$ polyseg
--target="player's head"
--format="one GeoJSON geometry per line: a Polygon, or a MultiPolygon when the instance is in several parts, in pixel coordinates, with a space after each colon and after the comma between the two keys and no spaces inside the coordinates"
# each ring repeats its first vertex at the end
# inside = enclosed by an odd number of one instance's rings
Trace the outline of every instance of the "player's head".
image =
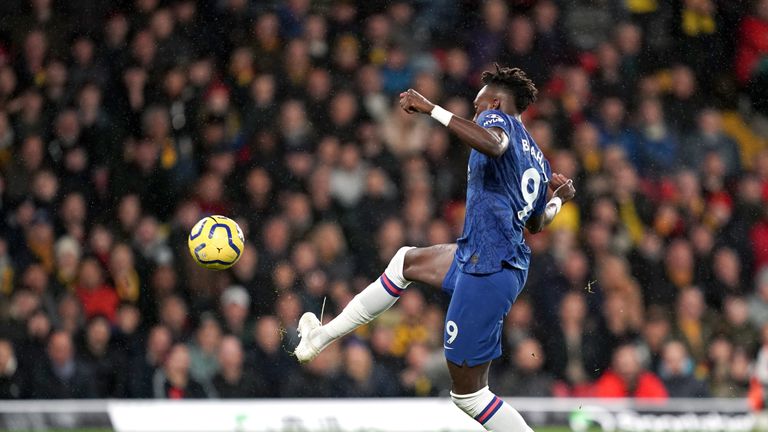
{"type": "Polygon", "coordinates": [[[538,91],[533,83],[521,69],[504,67],[495,64],[496,71],[486,71],[482,73],[481,79],[484,86],[480,91],[474,101],[476,115],[490,109],[497,109],[512,114],[521,114],[531,103],[535,102],[538,91]]]}

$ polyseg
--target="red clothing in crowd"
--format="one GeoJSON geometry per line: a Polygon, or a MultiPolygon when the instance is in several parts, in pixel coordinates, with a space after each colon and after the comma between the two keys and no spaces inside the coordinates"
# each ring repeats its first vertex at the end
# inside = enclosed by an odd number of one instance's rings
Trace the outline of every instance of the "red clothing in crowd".
{"type": "Polygon", "coordinates": [[[747,16],[743,21],[741,28],[740,42],[737,53],[736,62],[736,71],[737,77],[742,83],[746,83],[750,78],[761,57],[768,55],[768,21],[764,21],[754,16],[747,16]]]}
{"type": "Polygon", "coordinates": [[[668,394],[662,381],[654,374],[650,372],[641,372],[634,392],[630,393],[624,380],[614,372],[609,370],[604,373],[595,383],[593,389],[594,397],[603,398],[623,398],[628,397],[644,399],[666,399],[668,394]]]}
{"type": "Polygon", "coordinates": [[[761,221],[754,225],[750,233],[750,237],[753,253],[753,262],[755,270],[768,266],[768,221],[761,221]]]}
{"type": "Polygon", "coordinates": [[[79,287],[76,290],[76,294],[83,306],[84,312],[87,318],[90,318],[97,315],[105,315],[110,321],[114,321],[116,311],[120,301],[118,296],[113,288],[107,285],[103,285],[92,290],[79,287]]]}

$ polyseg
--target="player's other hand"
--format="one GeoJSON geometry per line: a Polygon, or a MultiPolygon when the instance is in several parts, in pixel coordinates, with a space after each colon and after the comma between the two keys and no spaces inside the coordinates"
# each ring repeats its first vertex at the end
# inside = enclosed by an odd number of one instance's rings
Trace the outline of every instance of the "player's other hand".
{"type": "Polygon", "coordinates": [[[435,105],[413,89],[410,89],[400,94],[399,104],[403,110],[409,113],[423,113],[430,114],[435,105]]]}
{"type": "Polygon", "coordinates": [[[557,173],[553,173],[549,183],[549,188],[554,191],[554,196],[559,197],[563,203],[572,200],[575,196],[576,191],[572,180],[561,174],[557,173]]]}

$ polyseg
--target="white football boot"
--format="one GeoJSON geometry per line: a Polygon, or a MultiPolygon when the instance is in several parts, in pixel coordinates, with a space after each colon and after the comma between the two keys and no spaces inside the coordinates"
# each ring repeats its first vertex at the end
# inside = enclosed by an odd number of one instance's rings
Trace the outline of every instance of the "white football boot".
{"type": "Polygon", "coordinates": [[[300,340],[294,352],[297,358],[300,363],[305,363],[310,361],[317,357],[324,347],[319,348],[313,345],[311,341],[311,337],[312,332],[316,331],[322,326],[320,321],[314,313],[308,312],[303,314],[298,323],[298,332],[300,340]]]}

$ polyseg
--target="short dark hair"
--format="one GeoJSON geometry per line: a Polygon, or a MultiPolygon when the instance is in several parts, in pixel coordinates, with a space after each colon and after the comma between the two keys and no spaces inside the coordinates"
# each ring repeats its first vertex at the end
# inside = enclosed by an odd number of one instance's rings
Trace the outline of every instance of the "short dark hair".
{"type": "Polygon", "coordinates": [[[498,63],[495,63],[496,72],[484,71],[481,76],[482,83],[486,85],[497,85],[511,92],[514,97],[517,110],[521,113],[531,104],[536,101],[538,91],[532,81],[521,69],[517,68],[500,67],[498,63]]]}

